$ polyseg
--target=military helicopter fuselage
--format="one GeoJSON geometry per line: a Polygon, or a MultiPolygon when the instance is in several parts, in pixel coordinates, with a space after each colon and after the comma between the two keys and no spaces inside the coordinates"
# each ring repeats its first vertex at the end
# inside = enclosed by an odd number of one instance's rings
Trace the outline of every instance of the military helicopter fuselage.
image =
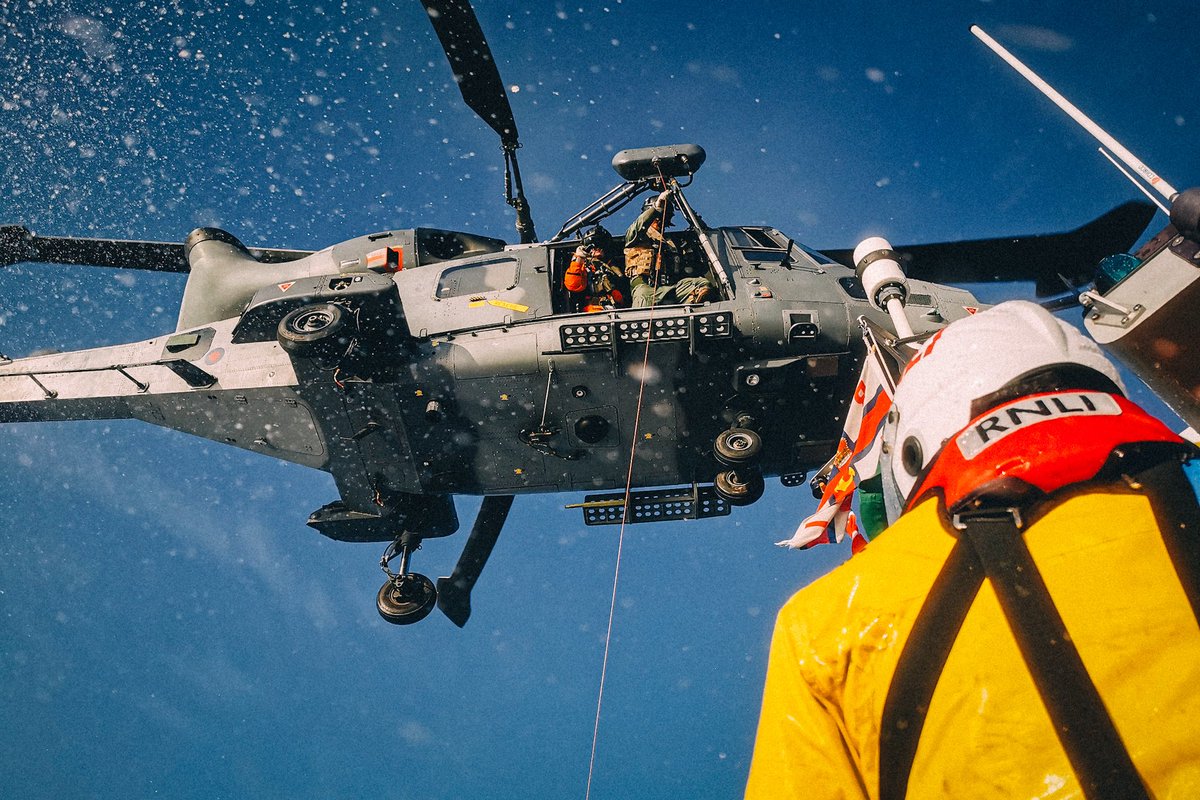
{"type": "MultiPolygon", "coordinates": [[[[189,272],[176,331],[145,342],[27,358],[0,366],[0,421],[131,417],[331,472],[343,497],[313,517],[313,525],[337,539],[390,541],[395,535],[394,515],[411,509],[414,497],[612,490],[645,487],[708,485],[725,468],[713,444],[729,428],[752,430],[762,446],[752,456],[763,476],[799,476],[829,458],[862,357],[857,317],[887,318],[869,304],[852,271],[766,226],[672,232],[683,258],[707,270],[698,238],[707,236],[732,291],[712,303],[576,312],[561,280],[578,241],[517,245],[463,233],[426,229],[388,231],[356,238],[316,252],[268,251],[263,262],[223,230],[198,229],[183,247],[189,272]]],[[[966,313],[977,302],[964,290],[914,281],[908,304],[913,325],[925,331],[966,313]]],[[[731,498],[709,496],[713,512],[731,498]]]]}
{"type": "Polygon", "coordinates": [[[39,236],[20,226],[0,226],[0,263],[45,262],[187,273],[176,329],[148,341],[0,361],[0,422],[135,418],[331,473],[341,496],[310,514],[309,524],[334,540],[391,542],[380,563],[388,577],[376,600],[383,618],[399,624],[416,622],[437,605],[459,626],[470,614],[469,596],[505,521],[514,494],[582,491],[585,523],[606,524],[713,517],[758,500],[769,477],[794,487],[835,450],[865,353],[859,322],[924,334],[979,308],[970,292],[932,281],[1037,280],[1039,291],[1062,291],[1058,282],[1089,272],[1101,257],[1128,249],[1150,219],[1145,204],[1128,204],[1071,233],[879,249],[858,260],[845,251],[807,249],[781,231],[762,225],[709,227],[684,196],[706,157],[697,144],[623,150],[612,161],[622,181],[544,240],[537,238],[516,160],[517,132],[507,94],[474,13],[466,0],[422,0],[466,103],[501,137],[507,199],[516,211],[520,245],[462,232],[417,228],[364,235],[318,251],[248,248],[226,231],[200,227],[182,244],[39,236]],[[586,237],[619,276],[626,275],[623,243],[599,224],[648,191],[679,212],[687,224],[664,232],[675,275],[705,279],[713,291],[688,303],[586,310],[564,280],[576,249],[586,237]],[[452,575],[434,582],[407,569],[422,540],[456,532],[455,494],[483,495],[481,510],[452,575]],[[864,286],[861,276],[872,259],[895,264],[893,284],[864,286]],[[906,284],[898,262],[911,265],[906,284]],[[883,289],[894,308],[884,313],[883,289]]]}

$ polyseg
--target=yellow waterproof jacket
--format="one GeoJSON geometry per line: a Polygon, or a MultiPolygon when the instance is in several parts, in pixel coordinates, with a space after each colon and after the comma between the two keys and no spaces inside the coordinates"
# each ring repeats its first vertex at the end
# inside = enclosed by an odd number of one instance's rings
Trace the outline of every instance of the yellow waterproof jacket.
{"type": "MultiPolygon", "coordinates": [[[[1200,597],[1200,510],[1177,459],[1122,482],[1074,486],[1049,496],[1015,534],[1034,566],[1016,557],[976,552],[964,531],[953,527],[938,496],[929,496],[844,565],[796,594],[780,612],[772,643],[760,723],[746,798],[1040,798],[1111,797],[1200,798],[1200,597]],[[1038,576],[1068,634],[1031,630],[1020,607],[1038,612],[1038,576]],[[1083,681],[1061,662],[1074,651],[1082,663],[1083,681]]],[[[1016,531],[1010,519],[987,523],[1016,531]]]]}

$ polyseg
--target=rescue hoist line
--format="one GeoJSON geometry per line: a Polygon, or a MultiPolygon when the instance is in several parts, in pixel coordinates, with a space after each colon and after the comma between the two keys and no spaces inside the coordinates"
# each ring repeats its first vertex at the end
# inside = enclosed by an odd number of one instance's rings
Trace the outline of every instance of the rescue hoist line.
{"type": "MultiPolygon", "coordinates": [[[[630,451],[624,495],[624,505],[618,533],[618,542],[603,656],[585,794],[585,800],[589,800],[593,779],[603,695],[606,681],[607,667],[613,627],[625,530],[630,516],[632,487],[632,476],[635,463],[648,366],[648,360],[653,332],[653,324],[657,298],[657,279],[652,286],[650,309],[642,360],[630,451]]],[[[662,211],[662,237],[657,241],[654,261],[656,278],[661,262],[667,213],[667,206],[662,211]]],[[[659,176],[663,186],[667,185],[660,169],[659,176]]]]}

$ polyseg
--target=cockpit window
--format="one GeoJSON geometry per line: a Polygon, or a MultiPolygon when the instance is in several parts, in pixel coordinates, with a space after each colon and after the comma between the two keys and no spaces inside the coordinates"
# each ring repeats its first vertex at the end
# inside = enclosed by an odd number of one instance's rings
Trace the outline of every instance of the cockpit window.
{"type": "Polygon", "coordinates": [[[793,242],[793,245],[798,248],[817,263],[824,265],[831,265],[839,263],[833,259],[818,251],[796,242],[793,242]]]}
{"type": "Polygon", "coordinates": [[[740,249],[764,249],[780,251],[784,251],[784,244],[776,241],[764,230],[739,228],[732,231],[732,237],[734,246],[740,249]]]}
{"type": "Polygon", "coordinates": [[[753,263],[778,263],[782,262],[787,254],[785,250],[781,249],[773,249],[771,250],[761,249],[741,248],[742,257],[748,262],[753,263]]]}
{"type": "Polygon", "coordinates": [[[818,265],[835,264],[833,259],[794,240],[785,239],[779,232],[756,228],[738,228],[732,230],[729,237],[733,246],[740,251],[743,258],[750,263],[780,263],[789,259],[794,262],[801,260],[797,254],[787,248],[794,248],[818,265]]]}

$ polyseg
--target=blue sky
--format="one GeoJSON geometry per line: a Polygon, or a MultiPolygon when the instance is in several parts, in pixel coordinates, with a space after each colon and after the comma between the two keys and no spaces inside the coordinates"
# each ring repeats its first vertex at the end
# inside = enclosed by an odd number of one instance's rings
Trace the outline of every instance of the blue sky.
{"type": "MultiPolygon", "coordinates": [[[[583,797],[616,547],[616,528],[585,528],[569,497],[519,497],[463,631],[440,616],[401,630],[376,617],[379,546],[331,543],[303,526],[309,512],[337,496],[329,476],[135,422],[8,426],[0,431],[0,763],[0,793],[15,797],[359,797],[583,797]]],[[[1188,4],[1008,3],[581,2],[512,4],[481,0],[476,7],[511,94],[521,135],[525,186],[542,236],[618,181],[608,162],[619,149],[685,141],[704,145],[709,159],[687,195],[710,224],[770,224],[815,247],[849,247],[868,234],[910,243],[1070,229],[1137,195],[1084,135],[967,33],[978,22],[1180,189],[1200,177],[1198,60],[1188,4]]],[[[106,3],[37,2],[0,8],[0,161],[4,218],[42,232],[177,241],[198,225],[224,226],[248,244],[315,249],[374,230],[431,225],[514,239],[494,135],[463,106],[419,3],[151,3],[131,12],[106,3]]],[[[792,592],[849,555],[840,547],[793,554],[773,548],[814,505],[807,491],[770,484],[762,502],[718,521],[631,526],[626,537],[592,797],[726,797],[739,795],[748,765],[774,609],[792,592]]],[[[181,277],[26,266],[0,271],[0,353],[133,341],[174,329],[181,277]]],[[[465,535],[429,542],[414,565],[434,577],[450,571],[465,535]]],[[[1009,285],[980,292],[988,300],[1030,292],[1009,285]]],[[[479,501],[464,498],[458,514],[469,521],[479,501]]]]}

